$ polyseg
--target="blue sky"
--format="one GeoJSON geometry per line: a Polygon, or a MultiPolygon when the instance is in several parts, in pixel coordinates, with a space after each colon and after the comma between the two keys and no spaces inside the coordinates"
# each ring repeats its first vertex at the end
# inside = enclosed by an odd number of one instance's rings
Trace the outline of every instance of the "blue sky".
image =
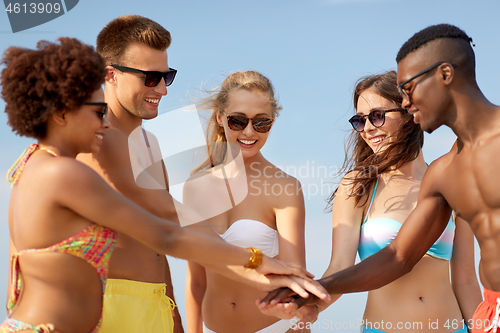
{"type": "MultiPolygon", "coordinates": [[[[331,246],[331,216],[323,211],[325,200],[336,181],[333,174],[342,164],[344,156],[344,143],[350,128],[347,120],[354,112],[351,100],[355,82],[359,77],[396,68],[395,56],[401,45],[416,32],[432,24],[451,23],[463,29],[474,39],[477,64],[477,80],[485,95],[495,104],[500,104],[499,62],[500,46],[498,42],[500,2],[493,0],[466,1],[462,0],[420,1],[380,0],[315,0],[197,1],[111,1],[81,0],[73,10],[52,21],[13,35],[6,13],[0,11],[0,52],[12,45],[34,48],[40,38],[52,41],[61,36],[71,36],[93,45],[98,33],[107,22],[120,15],[136,14],[148,17],[161,24],[171,32],[174,41],[169,49],[169,65],[178,70],[178,76],[159,106],[163,112],[189,104],[202,88],[213,88],[223,80],[224,75],[232,71],[253,69],[261,72],[273,81],[283,109],[262,152],[269,160],[299,178],[304,186],[307,215],[306,228],[308,269],[320,277],[329,262],[331,246]]],[[[363,315],[365,294],[344,296],[319,317],[330,328],[355,321],[363,315]]],[[[5,172],[31,140],[15,136],[6,124],[6,116],[1,112],[0,117],[0,171],[5,172]]],[[[7,211],[10,185],[4,180],[0,185],[0,213],[4,218],[0,226],[0,286],[7,285],[8,249],[7,211]]],[[[440,129],[425,139],[424,156],[429,163],[450,149],[455,137],[449,129],[440,129]]],[[[182,260],[172,259],[171,264],[178,303],[183,313],[185,264],[182,260]]],[[[6,288],[0,289],[0,300],[6,300],[6,288]]],[[[352,326],[342,332],[359,332],[352,326]]],[[[4,110],[4,103],[0,99],[0,109],[4,110]]],[[[313,330],[319,332],[327,329],[323,327],[313,330]]]]}

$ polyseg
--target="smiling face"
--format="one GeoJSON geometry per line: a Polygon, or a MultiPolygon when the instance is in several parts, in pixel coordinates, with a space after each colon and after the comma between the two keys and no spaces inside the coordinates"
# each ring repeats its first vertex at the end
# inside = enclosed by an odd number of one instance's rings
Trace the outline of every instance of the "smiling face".
{"type": "MultiPolygon", "coordinates": [[[[105,134],[105,130],[109,127],[109,123],[103,117],[102,113],[103,109],[102,106],[94,105],[83,105],[80,109],[66,113],[65,116],[67,120],[68,126],[67,132],[71,134],[71,138],[69,140],[75,144],[75,155],[78,153],[98,153],[103,142],[105,134]]],[[[88,102],[95,103],[99,103],[104,102],[104,91],[100,88],[94,92],[88,102]]]]}
{"type": "MultiPolygon", "coordinates": [[[[167,95],[167,87],[163,78],[156,87],[145,87],[145,75],[138,73],[122,72],[117,69],[113,69],[115,74],[116,96],[119,103],[130,115],[142,119],[151,119],[157,116],[159,103],[162,97],[167,95]]],[[[127,49],[122,58],[124,63],[116,64],[146,71],[158,71],[165,72],[169,70],[167,52],[154,49],[146,45],[138,43],[133,43],[127,49]]]]}
{"type": "Polygon", "coordinates": [[[267,98],[255,92],[244,89],[238,89],[230,94],[227,106],[225,110],[217,114],[217,120],[220,126],[223,126],[226,138],[229,143],[236,144],[240,147],[244,159],[248,159],[257,155],[267,140],[269,133],[260,133],[254,130],[251,120],[244,130],[240,131],[235,131],[229,128],[228,123],[227,116],[234,116],[239,115],[251,118],[260,118],[273,119],[273,111],[270,102],[267,98]]]}
{"type": "MultiPolygon", "coordinates": [[[[376,128],[367,118],[365,124],[364,131],[359,133],[359,134],[375,153],[380,152],[383,147],[387,145],[403,121],[400,112],[391,112],[385,114],[385,122],[383,126],[376,128]]],[[[400,107],[396,103],[388,100],[379,95],[369,88],[360,94],[357,105],[357,114],[361,116],[367,116],[372,110],[386,110],[400,107]]]]}
{"type": "Polygon", "coordinates": [[[425,49],[416,51],[410,54],[398,63],[397,80],[398,83],[403,83],[426,69],[431,68],[431,70],[409,82],[402,87],[409,98],[404,98],[402,104],[414,118],[413,119],[415,123],[419,124],[424,131],[431,133],[440,126],[449,122],[448,112],[453,104],[449,89],[447,89],[447,79],[444,77],[450,75],[449,73],[453,71],[453,64],[445,62],[429,53],[434,49],[428,47],[425,49]]]}

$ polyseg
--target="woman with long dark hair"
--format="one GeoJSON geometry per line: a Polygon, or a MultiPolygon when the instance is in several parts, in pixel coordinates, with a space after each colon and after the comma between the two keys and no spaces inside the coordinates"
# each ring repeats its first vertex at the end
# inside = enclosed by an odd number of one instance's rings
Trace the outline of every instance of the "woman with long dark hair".
{"type": "MultiPolygon", "coordinates": [[[[422,154],[423,133],[419,125],[414,123],[411,115],[401,107],[402,99],[396,85],[396,73],[391,71],[386,73],[362,78],[355,88],[353,101],[356,114],[349,121],[353,127],[343,168],[345,175],[329,200],[332,210],[332,254],[330,264],[323,276],[329,276],[355,264],[356,252],[362,260],[381,250],[395,238],[407,217],[417,204],[419,188],[427,166],[422,154]]],[[[467,332],[462,320],[468,324],[481,298],[474,265],[473,234],[466,222],[452,215],[443,233],[410,273],[378,289],[369,291],[363,319],[362,332],[467,332]]],[[[318,311],[313,304],[300,309],[305,315],[314,317],[318,311]]],[[[331,304],[319,303],[319,311],[331,304]]],[[[337,300],[341,295],[332,295],[332,302],[337,300]]]]}

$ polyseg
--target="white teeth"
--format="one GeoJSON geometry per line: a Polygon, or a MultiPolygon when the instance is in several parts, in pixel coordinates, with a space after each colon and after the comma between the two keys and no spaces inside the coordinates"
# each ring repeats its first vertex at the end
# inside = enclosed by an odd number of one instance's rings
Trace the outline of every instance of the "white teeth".
{"type": "Polygon", "coordinates": [[[385,138],[385,136],[381,136],[383,137],[378,137],[374,139],[372,139],[370,140],[374,143],[378,143],[384,140],[385,138]]]}
{"type": "Polygon", "coordinates": [[[104,136],[100,134],[95,134],[95,135],[98,139],[102,140],[104,136]]]}
{"type": "Polygon", "coordinates": [[[244,144],[249,145],[253,144],[258,140],[237,140],[244,144]]]}
{"type": "Polygon", "coordinates": [[[154,99],[148,98],[144,98],[145,101],[152,103],[159,103],[160,99],[154,99]]]}

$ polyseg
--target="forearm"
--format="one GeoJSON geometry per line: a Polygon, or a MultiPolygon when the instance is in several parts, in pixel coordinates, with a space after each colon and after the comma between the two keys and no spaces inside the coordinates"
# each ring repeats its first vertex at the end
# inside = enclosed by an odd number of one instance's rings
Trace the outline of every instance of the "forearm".
{"type": "Polygon", "coordinates": [[[186,319],[187,331],[190,333],[202,333],[203,318],[202,315],[202,306],[203,298],[204,294],[191,285],[187,279],[186,284],[186,293],[185,297],[186,307],[186,319]]]}
{"type": "Polygon", "coordinates": [[[379,288],[393,281],[411,271],[414,263],[405,260],[399,259],[394,251],[388,246],[372,256],[364,260],[360,263],[356,265],[319,280],[320,284],[323,285],[330,295],[367,291],[379,288]]]}
{"type": "Polygon", "coordinates": [[[187,228],[183,228],[175,227],[171,228],[167,227],[160,231],[156,236],[155,242],[151,245],[159,252],[182,259],[189,260],[202,264],[214,264],[242,266],[248,263],[252,253],[247,249],[242,248],[231,245],[218,238],[208,236],[187,228]]]}
{"type": "MultiPolygon", "coordinates": [[[[165,276],[166,292],[166,296],[170,297],[176,304],[174,293],[173,283],[172,282],[170,268],[168,262],[168,261],[165,257],[165,276]]],[[[184,329],[183,329],[181,317],[177,305],[172,312],[172,314],[174,322],[174,333],[184,333],[184,329]]]]}
{"type": "Polygon", "coordinates": [[[231,279],[248,285],[252,287],[257,288],[261,287],[261,282],[263,275],[259,273],[254,270],[247,269],[242,266],[229,265],[217,264],[202,264],[205,268],[222,275],[231,279]]]}
{"type": "Polygon", "coordinates": [[[205,269],[201,266],[192,262],[187,262],[186,282],[185,291],[186,313],[186,324],[188,333],[202,333],[203,318],[202,315],[202,304],[207,285],[205,269]]]}
{"type": "Polygon", "coordinates": [[[477,307],[482,300],[480,288],[477,279],[472,279],[474,280],[465,283],[453,284],[453,289],[459,305],[464,320],[467,324],[471,320],[474,313],[477,307]]]}

